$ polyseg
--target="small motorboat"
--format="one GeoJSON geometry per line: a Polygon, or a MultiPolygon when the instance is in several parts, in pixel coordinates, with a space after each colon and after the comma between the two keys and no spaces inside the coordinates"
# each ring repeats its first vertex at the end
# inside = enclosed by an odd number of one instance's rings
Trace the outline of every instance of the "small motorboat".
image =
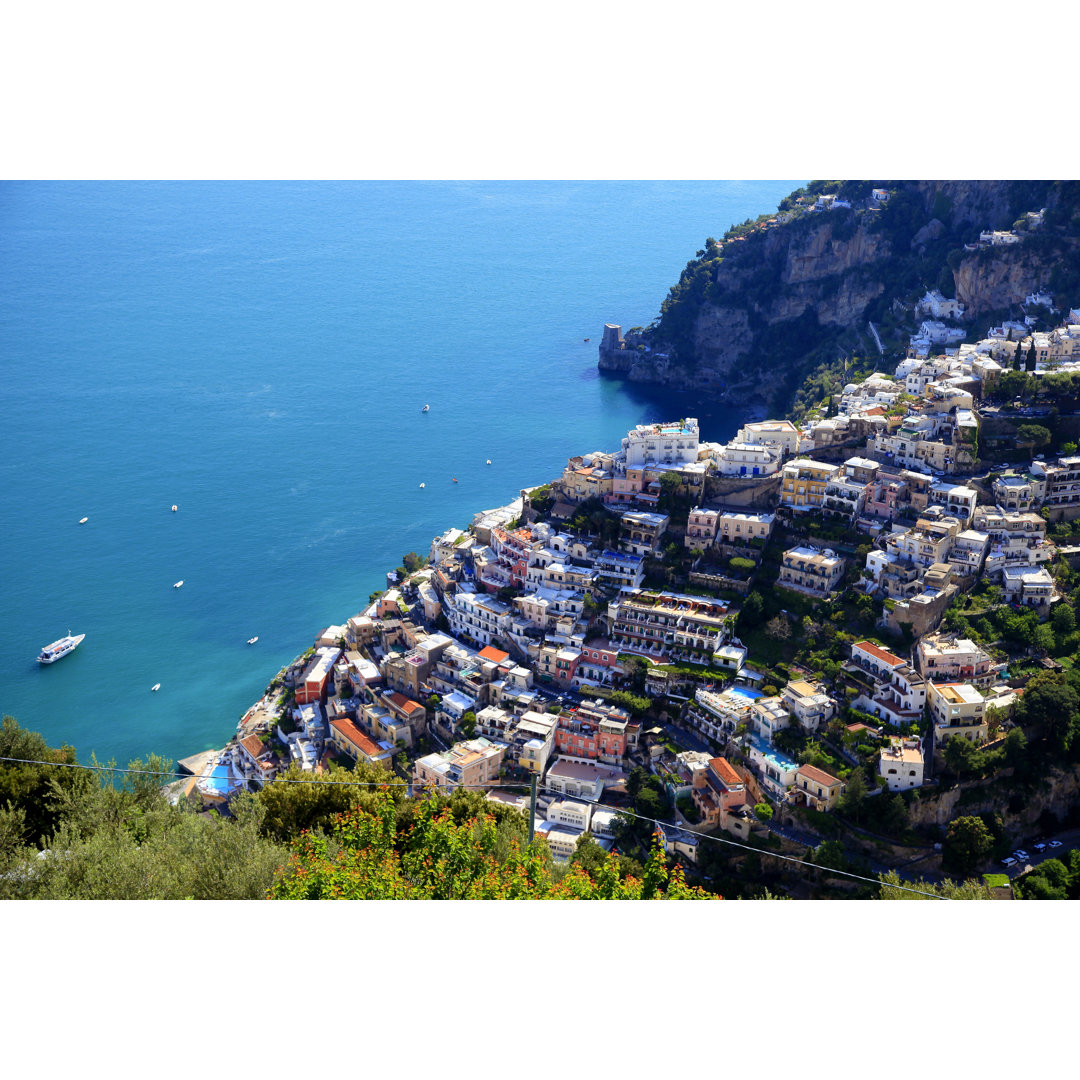
{"type": "Polygon", "coordinates": [[[428,412],[430,408],[430,404],[425,404],[422,409],[421,411],[424,413],[428,412]]]}
{"type": "Polygon", "coordinates": [[[160,689],[161,685],[160,683],[156,683],[151,689],[153,693],[154,692],[158,691],[160,689]]]}
{"type": "Polygon", "coordinates": [[[178,506],[174,503],[171,507],[171,511],[173,512],[177,512],[178,510],[178,506]]]}
{"type": "Polygon", "coordinates": [[[246,644],[252,645],[256,643],[259,639],[257,635],[253,637],[248,639],[246,644]]]}
{"type": "Polygon", "coordinates": [[[87,522],[88,521],[88,517],[84,517],[80,519],[79,524],[83,524],[87,522]]]}
{"type": "Polygon", "coordinates": [[[173,588],[178,589],[182,587],[184,583],[184,579],[182,579],[173,584],[173,588]]]}
{"type": "Polygon", "coordinates": [[[420,482],[419,486],[422,490],[426,486],[424,482],[420,482]]]}
{"type": "Polygon", "coordinates": [[[452,477],[452,482],[457,483],[458,483],[458,479],[456,477],[452,477]]]}
{"type": "Polygon", "coordinates": [[[492,463],[491,459],[486,459],[486,464],[490,466],[492,463]]]}
{"type": "Polygon", "coordinates": [[[583,339],[584,343],[589,343],[591,339],[588,337],[587,337],[583,339]]]}

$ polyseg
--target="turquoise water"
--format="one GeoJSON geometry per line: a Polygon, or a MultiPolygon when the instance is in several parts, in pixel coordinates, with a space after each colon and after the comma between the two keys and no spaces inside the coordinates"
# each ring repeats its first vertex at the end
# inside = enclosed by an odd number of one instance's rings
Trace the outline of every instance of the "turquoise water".
{"type": "Polygon", "coordinates": [[[736,411],[599,377],[595,360],[604,322],[646,324],[705,237],[767,210],[803,181],[763,183],[382,183],[9,183],[0,186],[0,383],[5,421],[0,432],[4,527],[0,532],[3,618],[0,622],[0,709],[49,739],[122,762],[151,751],[177,758],[224,744],[271,677],[325,627],[356,613],[406,551],[426,552],[433,536],[556,476],[570,454],[616,448],[628,427],[650,420],[697,414],[706,438],[728,438],[741,421],[736,411]],[[70,630],[88,635],[78,650],[53,666],[34,663],[39,648],[70,630]]]}
{"type": "Polygon", "coordinates": [[[763,692],[755,689],[742,687],[733,687],[728,689],[728,693],[735,696],[741,696],[750,700],[755,700],[763,696],[763,692]]]}
{"type": "Polygon", "coordinates": [[[205,781],[206,787],[214,791],[223,796],[229,793],[232,786],[229,781],[229,771],[228,766],[219,764],[215,766],[211,773],[207,776],[205,781]]]}

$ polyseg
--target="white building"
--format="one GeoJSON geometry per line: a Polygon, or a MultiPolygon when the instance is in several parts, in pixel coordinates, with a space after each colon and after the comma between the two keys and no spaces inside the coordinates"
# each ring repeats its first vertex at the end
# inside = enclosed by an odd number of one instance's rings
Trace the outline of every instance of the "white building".
{"type": "Polygon", "coordinates": [[[715,457],[717,471],[720,475],[731,477],[739,476],[766,477],[776,474],[780,470],[782,453],[779,448],[767,445],[759,445],[734,441],[720,448],[715,457]]]}
{"type": "Polygon", "coordinates": [[[685,418],[678,421],[639,425],[629,432],[622,442],[626,468],[640,468],[647,465],[690,463],[697,461],[699,452],[699,433],[697,418],[685,418]]]}
{"type": "Polygon", "coordinates": [[[733,442],[739,444],[751,444],[778,447],[784,457],[794,456],[799,452],[801,436],[799,430],[790,420],[767,420],[747,424],[738,431],[733,442]]]}
{"type": "Polygon", "coordinates": [[[476,641],[489,646],[493,641],[506,635],[509,625],[511,610],[507,605],[488,594],[462,590],[445,599],[444,608],[454,636],[476,641]]]}
{"type": "Polygon", "coordinates": [[[880,753],[879,774],[886,782],[890,791],[904,791],[922,787],[924,774],[924,763],[919,739],[905,739],[893,737],[880,753]]]}

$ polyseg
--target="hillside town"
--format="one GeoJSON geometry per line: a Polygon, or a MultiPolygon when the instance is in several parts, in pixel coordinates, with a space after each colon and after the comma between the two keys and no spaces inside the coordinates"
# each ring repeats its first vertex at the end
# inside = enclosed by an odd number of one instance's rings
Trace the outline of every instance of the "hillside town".
{"type": "Polygon", "coordinates": [[[1051,309],[1051,296],[1028,297],[1039,316],[1005,324],[969,345],[943,321],[961,316],[955,302],[929,291],[920,306],[927,316],[895,371],[856,376],[801,426],[787,420],[748,421],[726,445],[703,441],[694,417],[638,425],[615,450],[573,455],[559,477],[432,539],[429,552],[411,553],[361,611],[321,632],[309,651],[283,670],[240,722],[236,738],[188,783],[189,793],[221,807],[235,790],[259,787],[289,768],[315,774],[330,761],[365,762],[411,783],[413,794],[471,786],[530,815],[557,861],[571,860],[583,838],[633,857],[658,827],[667,851],[708,884],[719,836],[752,851],[829,855],[821,864],[932,879],[1005,869],[1002,885],[1057,845],[1048,811],[1033,823],[1013,799],[974,855],[964,855],[949,826],[979,804],[978,786],[1016,774],[1027,743],[1053,738],[1023,701],[1026,688],[1069,667],[1078,636],[1072,604],[1072,522],[1080,512],[1080,462],[1075,443],[1057,439],[1057,456],[1034,453],[1054,441],[1039,419],[1067,420],[1068,376],[1080,371],[1080,310],[1073,309],[1050,331],[1033,330],[1051,309]]]}

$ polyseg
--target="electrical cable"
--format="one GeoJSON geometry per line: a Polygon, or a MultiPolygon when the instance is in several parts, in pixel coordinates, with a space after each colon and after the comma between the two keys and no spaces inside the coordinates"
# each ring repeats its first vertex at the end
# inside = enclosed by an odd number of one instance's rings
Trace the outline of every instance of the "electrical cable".
{"type": "MultiPolygon", "coordinates": [[[[695,836],[702,840],[709,840],[759,854],[879,886],[883,884],[880,880],[846,871],[826,867],[792,856],[778,854],[722,837],[681,826],[677,826],[621,808],[612,808],[617,814],[651,823],[662,831],[673,828],[695,836]]],[[[115,766],[95,766],[64,762],[53,762],[0,756],[0,762],[9,762],[117,773],[135,773],[148,776],[168,776],[184,779],[191,778],[191,774],[160,770],[134,769],[115,766]]],[[[264,782],[275,784],[319,784],[328,786],[381,787],[413,787],[411,783],[400,781],[339,781],[313,778],[309,780],[276,777],[264,782]]],[[[530,790],[531,784],[501,782],[478,784],[457,784],[453,786],[472,790],[499,789],[515,789],[530,790]]],[[[953,899],[906,886],[890,884],[888,887],[934,899],[953,899]]],[[[561,795],[565,794],[546,784],[541,789],[546,793],[561,795]]]]}

